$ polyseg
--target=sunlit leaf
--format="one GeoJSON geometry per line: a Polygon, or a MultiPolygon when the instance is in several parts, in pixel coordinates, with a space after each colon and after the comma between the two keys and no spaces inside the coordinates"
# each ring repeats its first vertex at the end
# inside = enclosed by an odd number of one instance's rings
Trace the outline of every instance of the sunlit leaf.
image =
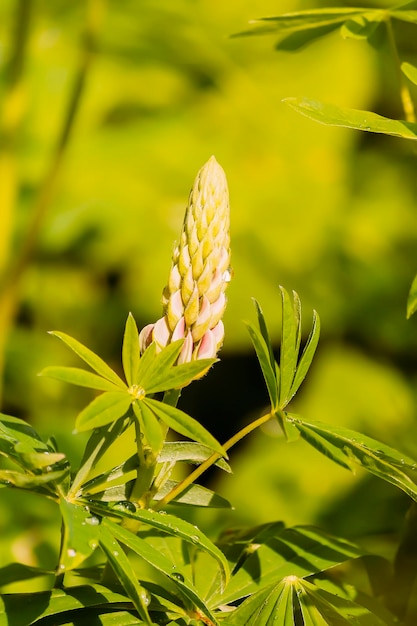
{"type": "Polygon", "coordinates": [[[115,537],[113,531],[119,527],[104,519],[101,525],[99,538],[100,546],[106,555],[110,564],[121,584],[132,601],[139,614],[147,625],[152,626],[152,620],[150,619],[147,607],[148,603],[148,596],[145,590],[139,583],[135,572],[126,554],[115,537]]]}
{"type": "MultiPolygon", "coordinates": [[[[206,446],[195,442],[179,441],[166,441],[158,457],[158,462],[162,463],[167,462],[172,462],[174,463],[182,461],[195,464],[199,464],[203,462],[212,455],[212,450],[206,446]]],[[[231,469],[224,459],[220,459],[214,464],[218,467],[229,473],[231,472],[231,469]]]]}
{"type": "Polygon", "coordinates": [[[287,98],[283,100],[298,112],[316,121],[327,125],[336,126],[389,135],[415,140],[417,139],[417,123],[413,123],[401,120],[397,120],[384,117],[372,112],[350,109],[341,108],[334,105],[325,104],[321,102],[307,98],[287,98]]]}
{"type": "Polygon", "coordinates": [[[118,525],[105,518],[102,523],[102,528],[104,527],[112,538],[120,542],[132,550],[157,570],[164,574],[173,582],[180,593],[216,625],[216,620],[197,593],[191,581],[181,572],[162,554],[141,538],[121,526],[118,525]]]}
{"type": "Polygon", "coordinates": [[[166,373],[175,363],[180,353],[184,340],[180,339],[169,344],[159,352],[156,351],[156,345],[153,341],[145,351],[140,361],[138,373],[138,380],[141,386],[145,388],[147,392],[154,393],[153,385],[156,378],[166,373]]]}
{"type": "MultiPolygon", "coordinates": [[[[194,525],[173,515],[154,511],[150,511],[143,509],[138,509],[134,512],[128,507],[119,507],[102,505],[97,503],[93,505],[98,512],[108,513],[110,511],[119,517],[139,521],[151,527],[168,534],[179,538],[205,551],[216,560],[221,570],[223,584],[227,582],[229,574],[229,570],[226,558],[220,550],[194,525]]],[[[165,570],[159,569],[165,573],[165,570]]],[[[123,538],[119,539],[123,542],[123,538]]]]}
{"type": "MultiPolygon", "coordinates": [[[[100,585],[73,586],[67,590],[61,589],[54,589],[42,592],[26,594],[17,593],[0,596],[0,625],[24,626],[41,623],[42,618],[57,616],[63,613],[81,610],[87,607],[99,606],[106,604],[110,607],[114,604],[123,604],[128,600],[127,596],[120,593],[116,593],[100,585]]],[[[139,623],[135,617],[137,625],[139,623]]]]}
{"type": "Polygon", "coordinates": [[[126,389],[126,385],[118,375],[98,356],[88,348],[73,338],[64,333],[56,331],[49,332],[60,339],[96,372],[108,380],[112,382],[118,387],[122,389],[126,389]]]}
{"type": "Polygon", "coordinates": [[[417,484],[410,476],[415,474],[417,480],[417,462],[398,451],[378,441],[351,430],[335,427],[319,422],[307,422],[303,419],[294,419],[294,423],[304,438],[325,455],[330,446],[346,459],[346,464],[350,466],[354,463],[362,467],[371,473],[401,489],[417,502],[417,484]],[[312,433],[315,438],[309,438],[312,433]]]}
{"type": "Polygon", "coordinates": [[[239,33],[233,36],[242,36],[264,34],[276,33],[280,34],[287,31],[294,31],[312,29],[322,26],[331,25],[338,25],[343,23],[348,19],[356,15],[360,15],[365,12],[363,8],[343,8],[335,7],[288,13],[277,16],[262,18],[258,20],[254,20],[254,26],[252,30],[239,33]]]}
{"type": "Polygon", "coordinates": [[[69,495],[76,497],[81,486],[87,480],[92,469],[116,439],[122,434],[129,424],[129,418],[121,418],[113,423],[94,430],[87,443],[80,467],[72,483],[69,495]]]}
{"type": "Polygon", "coordinates": [[[407,304],[407,318],[409,318],[414,314],[417,309],[417,275],[416,275],[412,283],[408,297],[407,304]]]}
{"type": "MultiPolygon", "coordinates": [[[[3,587],[12,583],[25,580],[30,580],[34,578],[47,576],[48,577],[55,576],[55,572],[49,571],[19,563],[10,563],[0,568],[0,587],[3,587]]],[[[0,622],[1,624],[1,617],[0,622]]]]}
{"type": "Polygon", "coordinates": [[[63,366],[50,366],[43,369],[40,373],[40,375],[52,378],[64,382],[97,390],[110,391],[120,390],[120,387],[109,380],[83,369],[63,366]]]}
{"type": "Polygon", "coordinates": [[[268,626],[273,623],[276,626],[294,626],[294,613],[293,598],[294,592],[292,580],[289,578],[282,581],[277,585],[269,586],[254,594],[247,599],[221,623],[227,626],[268,626]]]}
{"type": "Polygon", "coordinates": [[[341,33],[343,37],[357,39],[369,39],[374,34],[380,23],[380,22],[385,20],[384,12],[381,11],[379,15],[380,19],[372,19],[376,12],[371,12],[371,13],[353,17],[344,23],[341,28],[341,33]]]}
{"type": "Polygon", "coordinates": [[[306,526],[297,526],[292,528],[278,529],[275,537],[270,538],[256,549],[252,549],[237,571],[232,576],[231,580],[223,595],[216,595],[209,601],[221,603],[229,603],[256,592],[269,585],[276,584],[287,576],[296,576],[302,578],[324,571],[348,560],[362,556],[365,552],[349,542],[331,536],[320,530],[306,526]]]}
{"type": "Polygon", "coordinates": [[[136,323],[131,313],[129,313],[125,328],[122,350],[122,357],[123,367],[126,379],[129,386],[137,383],[137,375],[139,364],[140,355],[139,340],[139,335],[136,323]]]}
{"type": "Polygon", "coordinates": [[[164,372],[161,368],[151,381],[146,388],[147,393],[155,393],[169,389],[174,389],[181,388],[190,383],[193,379],[201,377],[212,365],[218,361],[218,359],[200,359],[186,363],[177,365],[164,372]]]}
{"type": "Polygon", "coordinates": [[[151,409],[158,418],[168,426],[177,432],[193,440],[205,445],[222,456],[226,456],[225,452],[221,446],[213,436],[196,420],[182,411],[175,407],[167,405],[149,398],[144,398],[142,401],[151,409]]]}
{"type": "Polygon", "coordinates": [[[50,482],[59,481],[67,474],[67,470],[52,471],[37,475],[26,473],[27,474],[11,470],[0,470],[0,483],[9,486],[13,486],[17,488],[27,489],[31,489],[35,490],[39,487],[43,486],[50,482]]]}
{"type": "MultiPolygon", "coordinates": [[[[406,22],[410,22],[414,24],[417,24],[417,10],[403,10],[399,11],[394,10],[390,12],[390,13],[392,17],[398,20],[404,21],[406,22]]],[[[415,8],[415,3],[410,3],[410,9],[411,9],[413,5],[415,8]]]]}
{"type": "Polygon", "coordinates": [[[124,415],[130,407],[133,398],[128,393],[120,391],[115,392],[105,392],[96,398],[79,413],[76,420],[76,430],[80,432],[97,428],[108,424],[115,421],[124,415]]]}
{"type": "Polygon", "coordinates": [[[62,514],[63,524],[63,533],[60,557],[58,571],[63,572],[79,567],[89,555],[90,556],[98,545],[99,527],[100,520],[89,512],[88,508],[68,501],[64,498],[60,498],[60,509],[62,514]]]}
{"type": "Polygon", "coordinates": [[[101,490],[103,486],[111,483],[117,480],[119,482],[123,479],[129,480],[133,472],[136,472],[138,465],[138,458],[137,454],[134,454],[125,461],[117,466],[99,474],[83,484],[82,489],[83,495],[93,494],[101,490]]]}
{"type": "Polygon", "coordinates": [[[290,396],[293,397],[299,388],[305,377],[309,369],[315,354],[320,335],[320,320],[316,312],[314,310],[313,317],[312,328],[303,352],[298,364],[290,392],[290,396]]]}
{"type": "Polygon", "coordinates": [[[249,332],[265,381],[270,399],[271,404],[271,408],[276,408],[278,405],[278,385],[274,368],[270,362],[270,351],[261,333],[252,322],[245,322],[249,332]]]}
{"type": "MultiPolygon", "coordinates": [[[[211,490],[197,484],[192,484],[183,490],[177,497],[173,498],[172,503],[179,505],[189,505],[214,508],[231,508],[230,502],[218,494],[211,490]]],[[[171,490],[179,484],[177,481],[169,480],[164,483],[164,487],[155,494],[154,499],[157,502],[167,495],[171,490]]]]}
{"type": "Polygon", "coordinates": [[[295,310],[287,291],[280,286],[282,301],[282,325],[280,355],[280,374],[279,405],[282,409],[288,402],[290,398],[290,392],[296,370],[298,354],[297,349],[297,344],[298,328],[295,310]]]}
{"type": "Polygon", "coordinates": [[[136,417],[139,421],[141,433],[152,450],[155,457],[158,455],[163,445],[164,437],[166,434],[166,427],[165,430],[153,411],[148,407],[146,403],[139,401],[135,401],[132,406],[136,417]]]}

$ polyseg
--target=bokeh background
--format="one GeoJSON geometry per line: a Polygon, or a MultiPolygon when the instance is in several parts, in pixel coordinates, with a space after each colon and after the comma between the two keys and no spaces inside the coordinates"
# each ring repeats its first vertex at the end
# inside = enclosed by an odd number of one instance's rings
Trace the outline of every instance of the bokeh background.
{"type": "MultiPolygon", "coordinates": [[[[225,318],[226,338],[220,362],[208,376],[184,391],[180,405],[223,440],[264,409],[267,397],[243,320],[255,318],[251,297],[261,302],[278,348],[280,321],[279,283],[298,292],[303,304],[306,334],[314,307],[322,320],[322,337],[312,370],[291,409],[309,418],[353,428],[417,456],[416,383],[417,319],[405,320],[407,294],[417,266],[416,152],[411,142],[321,126],[296,114],[282,100],[290,96],[307,96],[342,106],[373,110],[390,117],[401,117],[395,70],[386,51],[334,34],[295,54],[274,51],[275,37],[230,38],[253,18],[328,4],[311,0],[140,0],[1,0],[0,7],[1,136],[0,151],[0,357],[3,412],[29,420],[47,437],[54,432],[60,445],[76,463],[86,438],[71,433],[77,412],[93,397],[90,392],[36,376],[48,364],[80,365],[47,330],[58,329],[76,337],[120,370],[120,347],[126,315],[132,310],[140,327],[160,317],[160,295],[168,275],[172,246],[179,233],[189,190],[199,167],[213,154],[226,170],[231,195],[233,270],[225,318]]],[[[205,482],[232,501],[234,510],[197,513],[196,520],[212,535],[223,526],[283,519],[287,523],[313,523],[388,550],[409,502],[399,491],[359,472],[354,477],[300,442],[286,444],[277,430],[273,428],[255,433],[232,453],[233,475],[209,474],[205,482]]],[[[59,533],[54,505],[40,507],[36,498],[0,490],[0,561],[54,562],[59,533]]],[[[397,25],[402,59],[416,64],[416,31],[412,25],[397,25]]]]}

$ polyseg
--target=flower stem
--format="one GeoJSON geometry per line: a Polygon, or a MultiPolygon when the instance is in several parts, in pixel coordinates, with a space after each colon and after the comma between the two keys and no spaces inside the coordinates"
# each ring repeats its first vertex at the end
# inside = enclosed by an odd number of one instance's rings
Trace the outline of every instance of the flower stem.
{"type": "MultiPolygon", "coordinates": [[[[184,479],[179,483],[162,499],[156,504],[155,509],[159,509],[165,506],[181,493],[196,480],[222,456],[218,453],[214,453],[208,458],[184,479]]],[[[275,412],[270,412],[263,415],[240,430],[223,445],[224,450],[227,451],[247,435],[268,421],[275,416],[275,412]]]]}

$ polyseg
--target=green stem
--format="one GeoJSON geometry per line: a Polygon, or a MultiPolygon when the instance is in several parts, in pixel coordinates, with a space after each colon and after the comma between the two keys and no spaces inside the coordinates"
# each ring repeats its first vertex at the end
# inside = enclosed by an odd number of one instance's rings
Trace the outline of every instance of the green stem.
{"type": "Polygon", "coordinates": [[[401,69],[401,60],[398,51],[391,19],[389,15],[386,20],[386,24],[389,43],[396,69],[398,83],[399,85],[400,97],[406,121],[414,123],[416,120],[416,116],[414,106],[410,92],[401,69]]]}
{"type": "MultiPolygon", "coordinates": [[[[184,479],[179,483],[161,500],[157,504],[154,508],[159,509],[165,506],[181,493],[190,485],[196,481],[199,477],[219,459],[222,457],[219,453],[214,453],[184,479]]],[[[223,446],[224,450],[227,451],[242,439],[260,426],[264,424],[273,417],[275,417],[275,412],[271,411],[244,427],[228,440],[223,446]]]]}

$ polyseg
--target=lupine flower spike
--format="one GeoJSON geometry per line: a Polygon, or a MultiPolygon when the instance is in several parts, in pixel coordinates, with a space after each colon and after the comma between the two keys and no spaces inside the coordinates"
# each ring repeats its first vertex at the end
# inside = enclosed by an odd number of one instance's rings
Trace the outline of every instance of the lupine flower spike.
{"type": "Polygon", "coordinates": [[[145,326],[140,333],[140,347],[142,352],[154,341],[160,350],[170,343],[181,338],[185,339],[178,361],[182,363],[201,358],[214,358],[223,343],[224,329],[222,318],[226,304],[225,290],[230,279],[230,222],[229,199],[226,177],[222,168],[213,155],[199,172],[193,186],[186,211],[180,240],[173,253],[170,275],[162,296],[163,316],[156,323],[145,326]]]}

